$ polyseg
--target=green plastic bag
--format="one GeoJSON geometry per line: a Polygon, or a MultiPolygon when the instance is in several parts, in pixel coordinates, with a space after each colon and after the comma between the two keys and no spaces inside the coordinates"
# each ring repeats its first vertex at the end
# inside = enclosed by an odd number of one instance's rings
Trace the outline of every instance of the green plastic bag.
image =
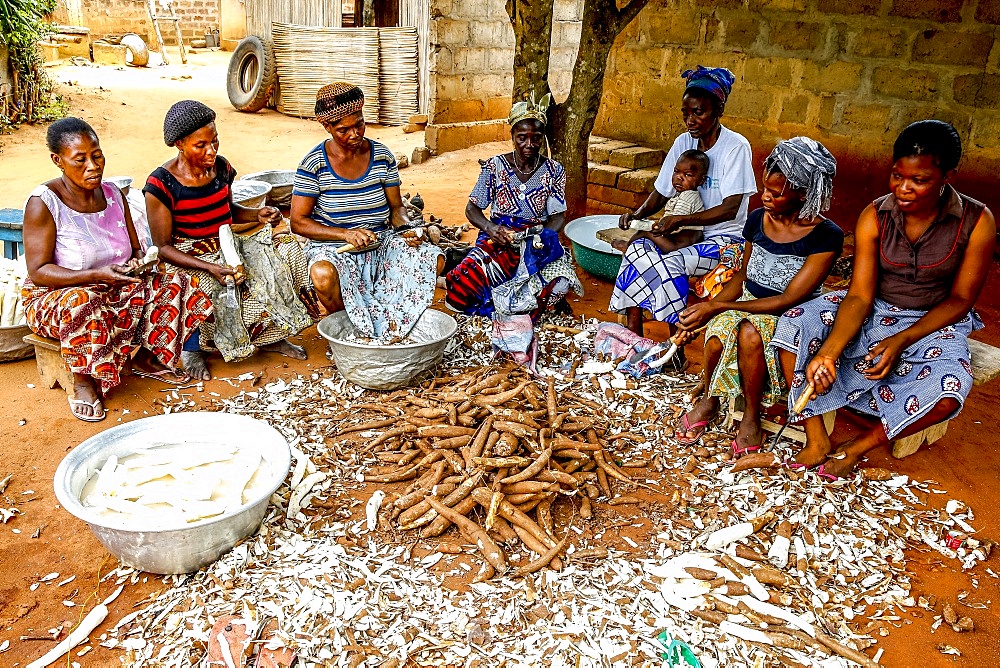
{"type": "Polygon", "coordinates": [[[660,654],[661,659],[668,661],[671,667],[680,666],[684,663],[693,668],[701,668],[700,663],[689,645],[682,641],[673,638],[664,631],[657,636],[657,639],[664,648],[666,652],[660,654]]]}

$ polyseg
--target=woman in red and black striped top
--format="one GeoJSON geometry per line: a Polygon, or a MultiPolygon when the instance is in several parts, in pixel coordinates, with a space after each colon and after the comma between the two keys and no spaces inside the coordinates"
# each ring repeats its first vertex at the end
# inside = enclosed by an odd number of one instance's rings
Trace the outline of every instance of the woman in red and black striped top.
{"type": "MultiPolygon", "coordinates": [[[[205,185],[193,186],[186,185],[164,166],[156,168],[148,178],[143,190],[161,202],[172,214],[172,237],[182,239],[204,239],[217,236],[220,226],[233,223],[230,186],[235,179],[236,171],[223,156],[215,156],[214,175],[205,185]]],[[[255,214],[253,223],[258,221],[255,214]]]]}
{"type": "Polygon", "coordinates": [[[218,349],[226,361],[244,358],[261,348],[305,360],[305,350],[284,340],[312,324],[312,319],[299,297],[309,291],[307,263],[298,242],[292,237],[271,232],[282,220],[279,210],[267,206],[255,211],[233,203],[231,187],[237,172],[218,152],[219,139],[215,124],[215,112],[200,102],[187,100],[176,103],[168,112],[164,122],[164,143],[178,148],[178,155],[151,173],[143,189],[152,239],[164,261],[197,278],[199,286],[212,298],[216,319],[202,325],[194,343],[187,345],[181,359],[188,373],[197,378],[211,378],[201,351],[218,349]],[[222,225],[231,225],[242,262],[238,267],[228,266],[221,254],[219,231],[222,225]],[[229,277],[239,286],[237,306],[228,306],[226,282],[229,277]]]}

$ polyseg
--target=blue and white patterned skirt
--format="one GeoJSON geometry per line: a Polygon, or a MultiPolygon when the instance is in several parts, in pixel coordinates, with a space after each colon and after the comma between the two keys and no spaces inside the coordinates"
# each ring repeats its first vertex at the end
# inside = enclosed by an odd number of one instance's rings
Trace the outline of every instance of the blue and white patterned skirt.
{"type": "MultiPolygon", "coordinates": [[[[888,437],[892,439],[922,417],[944,398],[953,398],[960,403],[957,415],[973,385],[973,380],[967,336],[985,326],[974,310],[957,323],[932,333],[904,350],[896,367],[886,378],[871,381],[860,373],[869,366],[864,357],[883,340],[908,328],[925,315],[928,311],[903,309],[876,298],[871,315],[866,319],[858,335],[847,347],[837,362],[837,377],[831,390],[809,402],[801,419],[832,411],[847,406],[880,418],[888,437]]],[[[831,331],[838,308],[846,293],[842,291],[827,294],[789,310],[780,319],[770,346],[787,350],[797,355],[792,385],[789,391],[789,411],[806,385],[806,368],[831,331]]]]}

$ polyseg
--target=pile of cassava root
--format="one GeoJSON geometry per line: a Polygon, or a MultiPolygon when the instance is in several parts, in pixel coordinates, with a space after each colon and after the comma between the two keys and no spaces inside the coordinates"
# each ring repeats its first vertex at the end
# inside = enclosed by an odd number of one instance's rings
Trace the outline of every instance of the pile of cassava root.
{"type": "Polygon", "coordinates": [[[413,481],[400,495],[388,494],[383,511],[398,530],[417,531],[425,539],[440,536],[453,527],[479,550],[486,560],[475,581],[506,575],[516,578],[548,567],[561,569],[560,556],[571,540],[568,526],[556,527],[556,517],[592,517],[591,501],[604,495],[612,506],[640,501],[632,495],[613,497],[612,481],[631,486],[648,486],[627,476],[615,463],[610,446],[621,437],[644,443],[645,437],[627,432],[605,437],[606,430],[596,417],[602,411],[593,401],[567,392],[557,395],[553,378],[538,382],[518,367],[473,368],[459,375],[434,380],[420,396],[402,391],[387,396],[384,402],[363,406],[387,417],[340,430],[340,435],[356,432],[378,433],[366,447],[387,466],[375,467],[364,476],[365,482],[390,483],[413,481]],[[515,549],[521,544],[536,556],[524,565],[511,569],[509,554],[500,545],[515,549]],[[447,387],[436,388],[437,382],[447,382],[447,387]]]}

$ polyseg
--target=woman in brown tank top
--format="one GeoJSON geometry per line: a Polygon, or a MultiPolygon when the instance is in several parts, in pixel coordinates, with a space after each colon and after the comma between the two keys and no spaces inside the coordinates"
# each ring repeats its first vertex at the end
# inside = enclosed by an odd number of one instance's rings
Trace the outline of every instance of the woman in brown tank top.
{"type": "Polygon", "coordinates": [[[864,209],[857,224],[854,271],[848,291],[828,294],[787,312],[780,320],[771,345],[779,349],[780,363],[790,387],[789,407],[806,391],[814,396],[803,413],[808,444],[787,464],[794,468],[818,468],[816,473],[829,480],[848,475],[867,451],[956,416],[973,384],[967,336],[983,326],[973,308],[985,281],[995,245],[996,226],[992,213],[982,204],[957,192],[950,184],[961,156],[961,142],[953,126],[940,121],[926,120],[909,125],[895,141],[889,193],[864,209]],[[847,405],[881,420],[860,437],[841,445],[834,455],[821,415],[847,405]]]}

